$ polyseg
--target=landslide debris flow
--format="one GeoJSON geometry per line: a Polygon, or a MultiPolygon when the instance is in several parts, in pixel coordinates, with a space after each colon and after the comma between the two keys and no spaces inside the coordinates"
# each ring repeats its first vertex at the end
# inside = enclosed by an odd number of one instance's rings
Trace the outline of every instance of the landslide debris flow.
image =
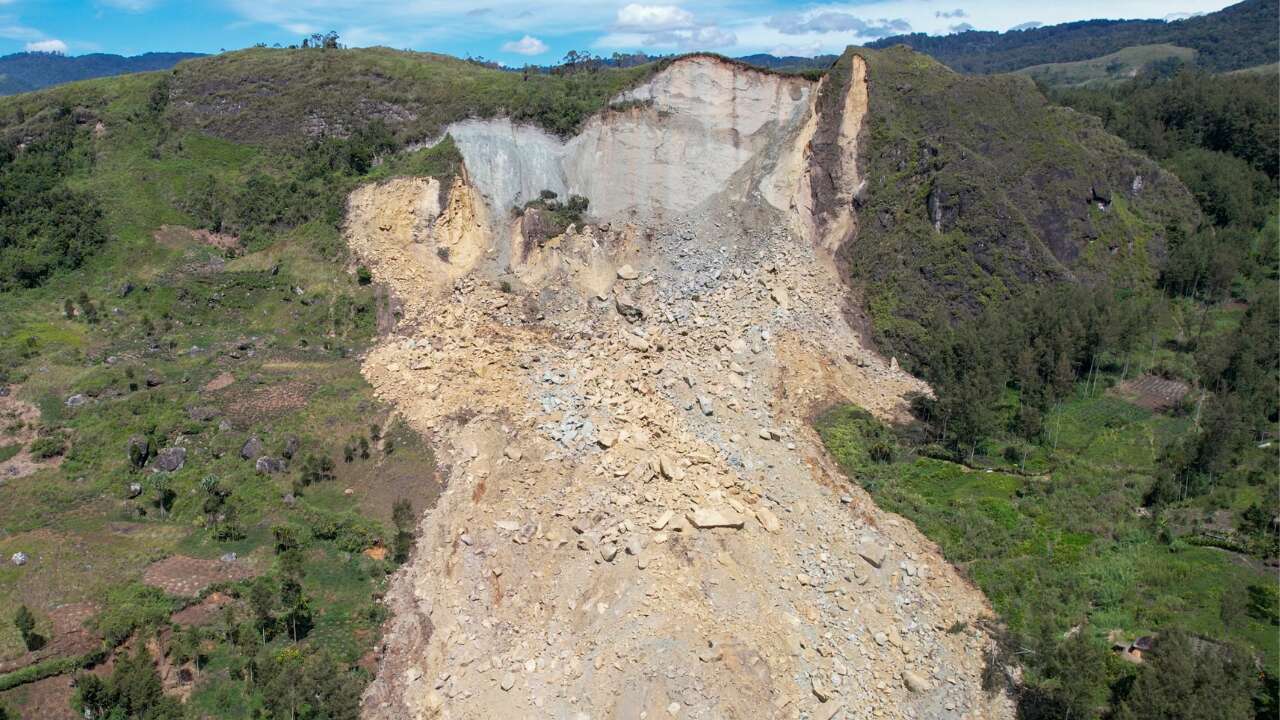
{"type": "MultiPolygon", "coordinates": [[[[599,116],[584,131],[592,138],[554,145],[497,141],[513,133],[510,123],[470,124],[460,145],[468,168],[442,201],[439,180],[406,178],[360,189],[350,199],[346,237],[357,254],[403,303],[401,323],[365,359],[363,371],[378,393],[436,444],[449,488],[424,519],[414,558],[396,575],[387,599],[393,615],[363,713],[369,718],[978,718],[1011,716],[1006,697],[982,690],[980,678],[992,641],[975,624],[990,608],[910,523],[879,509],[838,475],[806,420],[831,401],[852,401],[884,418],[904,412],[906,395],[928,388],[863,346],[845,318],[844,296],[822,221],[777,178],[808,187],[810,136],[822,130],[814,86],[705,58],[677,62],[626,97],[645,100],[599,116]],[[613,184],[589,186],[594,222],[551,238],[532,235],[533,224],[510,213],[512,202],[538,186],[581,194],[591,164],[621,157],[631,166],[610,169],[613,184]],[[711,164],[697,186],[664,187],[672,169],[643,167],[644,159],[711,164]],[[675,137],[683,148],[676,154],[643,145],[675,137]],[[700,153],[701,144],[725,142],[742,151],[700,153]],[[543,155],[524,162],[522,144],[543,155]]],[[[835,124],[844,143],[854,142],[865,103],[835,124]]]]}

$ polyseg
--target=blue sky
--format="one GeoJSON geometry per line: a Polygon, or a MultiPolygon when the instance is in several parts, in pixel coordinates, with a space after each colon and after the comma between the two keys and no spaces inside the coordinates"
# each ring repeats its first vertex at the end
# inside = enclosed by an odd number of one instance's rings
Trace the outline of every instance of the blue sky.
{"type": "Polygon", "coordinates": [[[1051,24],[1089,18],[1175,18],[1220,9],[1230,3],[1211,0],[1078,0],[1052,3],[1011,0],[876,0],[861,2],[814,3],[778,0],[652,2],[557,0],[481,0],[465,3],[415,0],[0,0],[0,53],[29,49],[81,54],[91,52],[133,53],[174,50],[207,52],[244,47],[258,42],[292,44],[308,33],[336,30],[346,45],[377,45],[485,57],[514,65],[554,62],[572,48],[608,55],[616,51],[671,52],[709,50],[734,55],[764,52],[807,55],[838,50],[884,36],[914,31],[940,34],[968,29],[1005,30],[1034,23],[1051,24]]]}

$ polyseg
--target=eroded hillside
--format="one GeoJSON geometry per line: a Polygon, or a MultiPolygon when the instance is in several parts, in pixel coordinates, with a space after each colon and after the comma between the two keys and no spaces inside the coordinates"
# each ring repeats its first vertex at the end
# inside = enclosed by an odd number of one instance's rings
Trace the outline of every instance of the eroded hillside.
{"type": "Polygon", "coordinates": [[[888,419],[905,411],[905,396],[928,388],[864,346],[846,319],[846,296],[831,250],[854,226],[848,199],[857,191],[856,141],[865,111],[865,63],[852,56],[833,117],[822,117],[819,87],[705,58],[679,61],[620,99],[630,101],[588,122],[580,134],[564,143],[502,120],[452,126],[468,170],[441,202],[436,180],[400,180],[363,188],[350,198],[346,234],[353,249],[404,302],[402,322],[365,360],[364,375],[415,427],[433,438],[448,469],[448,490],[422,522],[418,548],[387,597],[394,614],[364,711],[369,718],[1004,717],[1010,713],[1005,697],[982,690],[980,678],[991,641],[974,623],[990,609],[911,525],[876,508],[861,491],[844,485],[807,422],[814,410],[833,401],[852,401],[888,419]],[[519,216],[510,209],[541,189],[589,197],[592,223],[546,238],[533,209],[519,216]]]}

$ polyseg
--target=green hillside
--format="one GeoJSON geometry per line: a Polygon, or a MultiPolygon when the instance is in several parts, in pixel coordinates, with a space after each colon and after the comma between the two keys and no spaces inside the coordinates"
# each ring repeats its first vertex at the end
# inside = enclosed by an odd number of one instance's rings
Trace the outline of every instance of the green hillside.
{"type": "Polygon", "coordinates": [[[1220,72],[1274,62],[1280,54],[1280,4],[1275,0],[1245,0],[1220,11],[1173,22],[1158,20],[1090,20],[1009,32],[970,31],[941,36],[915,34],[888,37],[870,44],[875,48],[886,48],[896,44],[904,44],[929,55],[960,72],[982,74],[1009,72],[1036,65],[1082,61],[1114,53],[1129,47],[1157,44],[1170,44],[1195,50],[1200,66],[1208,70],[1220,72]]]}
{"type": "Polygon", "coordinates": [[[917,369],[936,335],[956,319],[971,317],[1036,287],[1058,282],[1145,284],[1154,280],[1171,227],[1189,231],[1199,223],[1195,202],[1177,180],[1103,130],[1094,118],[1050,104],[1029,79],[1017,76],[973,77],[954,74],[937,62],[901,47],[878,51],[856,50],[867,60],[870,83],[868,142],[863,145],[864,172],[871,180],[860,203],[861,225],[857,241],[846,244],[843,252],[865,303],[877,345],[917,369]]]}
{"type": "MultiPolygon", "coordinates": [[[[1021,718],[1274,718],[1280,704],[1277,559],[1280,554],[1280,443],[1280,184],[1278,75],[1215,75],[1193,69],[1089,87],[1056,88],[1049,99],[1074,108],[1000,105],[1002,98],[1018,98],[1015,75],[969,84],[942,73],[929,85],[899,62],[891,68],[912,103],[872,85],[871,109],[893,107],[892,120],[872,121],[867,167],[890,173],[878,187],[874,179],[849,265],[882,343],[908,356],[931,385],[932,395],[916,397],[910,422],[889,428],[856,408],[836,408],[816,423],[828,447],[851,480],[915,523],[983,590],[999,614],[1003,648],[994,666],[1015,659],[1024,670],[1012,691],[1021,718]],[[958,219],[975,208],[1009,234],[1038,199],[1019,199],[1019,182],[1000,173],[1026,167],[1042,148],[1034,131],[1035,112],[1046,112],[1063,128],[1091,128],[1084,146],[1104,148],[1103,128],[1154,158],[1187,186],[1144,211],[1123,191],[1090,203],[1090,218],[1104,206],[1142,227],[1141,213],[1199,206],[1190,225],[1158,219],[1146,227],[1165,236],[1151,276],[1125,275],[1134,258],[1115,248],[1097,256],[1108,273],[1085,261],[1073,274],[1089,283],[1063,282],[1067,274],[1027,280],[1016,273],[999,274],[1009,236],[958,219]],[[927,214],[894,212],[935,192],[919,178],[929,172],[944,179],[947,166],[968,173],[971,202],[959,201],[951,235],[927,227],[927,214]],[[953,101],[946,122],[933,127],[941,109],[918,110],[964,88],[1003,88],[989,96],[968,93],[966,107],[1000,108],[971,129],[953,101]],[[994,286],[967,314],[944,314],[946,293],[994,286]],[[1153,636],[1155,645],[1136,662],[1128,643],[1153,636]],[[1021,150],[1004,150],[993,165],[981,164],[1015,137],[1021,150]],[[923,138],[919,155],[910,155],[913,133],[923,138]],[[984,192],[1009,204],[981,205],[984,192]],[[934,146],[944,168],[930,167],[934,146]]],[[[1056,145],[1057,163],[1069,178],[1080,149],[1056,145]]],[[[1092,242],[1106,234],[1075,230],[1092,242]]]]}
{"type": "Polygon", "coordinates": [[[1131,47],[1100,57],[1082,61],[1037,65],[1017,70],[1017,74],[1025,75],[1044,85],[1069,87],[1111,83],[1131,79],[1141,72],[1159,64],[1180,63],[1194,64],[1197,54],[1195,50],[1168,44],[1157,44],[1131,47]]]}
{"type": "Polygon", "coordinates": [[[28,607],[36,623],[26,637],[7,618],[0,628],[0,708],[80,707],[102,718],[121,693],[141,692],[160,714],[174,709],[121,674],[73,699],[64,673],[99,662],[131,637],[158,634],[178,662],[191,662],[199,683],[186,708],[201,717],[289,717],[303,693],[324,694],[326,717],[352,717],[383,618],[376,598],[407,549],[411,520],[439,491],[430,450],[374,398],[355,358],[391,320],[389,301],[352,263],[338,233],[347,193],[359,183],[405,174],[451,175],[459,159],[448,142],[430,150],[401,151],[460,117],[509,113],[565,133],[650,68],[524,77],[441,56],[381,50],[250,50],[185,62],[174,71],[83,81],[0,100],[0,388],[37,414],[21,421],[6,415],[0,458],[30,457],[35,472],[0,482],[5,501],[0,512],[0,607],[28,607]],[[86,603],[90,633],[73,645],[54,634],[67,603],[86,603]],[[230,552],[240,575],[224,578],[213,571],[230,552]],[[158,473],[159,464],[182,452],[178,469],[158,473]],[[192,583],[194,594],[166,590],[178,581],[192,583]],[[20,551],[33,559],[22,567],[7,561],[20,551]]]}

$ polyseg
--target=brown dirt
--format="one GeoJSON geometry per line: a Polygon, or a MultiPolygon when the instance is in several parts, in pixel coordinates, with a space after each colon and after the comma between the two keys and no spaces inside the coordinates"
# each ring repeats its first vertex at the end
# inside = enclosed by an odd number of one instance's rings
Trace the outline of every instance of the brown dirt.
{"type": "Polygon", "coordinates": [[[253,577],[260,572],[249,565],[242,558],[230,563],[219,560],[208,560],[176,555],[154,563],[147,568],[143,576],[143,583],[160,589],[171,595],[182,597],[196,597],[206,588],[216,583],[243,580],[253,577]]]}
{"type": "Polygon", "coordinates": [[[1134,404],[1154,412],[1161,412],[1176,407],[1190,391],[1190,387],[1185,383],[1153,375],[1142,375],[1119,384],[1110,390],[1113,394],[1134,404]]]}
{"type": "Polygon", "coordinates": [[[218,233],[203,229],[193,229],[182,226],[165,225],[153,233],[153,238],[161,245],[172,248],[181,248],[193,243],[212,246],[224,251],[239,251],[241,247],[240,239],[236,236],[228,234],[218,233]]]}
{"type": "Polygon", "coordinates": [[[379,278],[407,300],[403,335],[389,337],[368,354],[362,370],[381,398],[394,404],[415,429],[434,438],[450,473],[438,506],[425,517],[415,557],[398,574],[387,596],[394,615],[377,679],[365,698],[369,719],[551,716],[665,717],[674,702],[681,717],[785,717],[873,705],[894,711],[886,717],[1005,717],[1005,701],[980,689],[984,650],[992,640],[979,630],[952,635],[945,628],[991,614],[983,599],[908,522],[880,510],[836,471],[805,421],[814,406],[839,396],[888,419],[904,411],[903,395],[929,388],[863,348],[842,317],[842,289],[829,261],[784,233],[770,236],[723,273],[721,286],[695,299],[672,290],[690,284],[686,268],[663,263],[676,252],[635,234],[587,228],[543,247],[533,273],[514,268],[546,313],[533,322],[482,272],[447,283],[403,250],[412,203],[398,192],[384,215],[368,192],[355,194],[347,233],[379,278]],[[616,282],[603,303],[583,295],[575,271],[624,258],[655,280],[616,282]],[[742,529],[695,530],[686,514],[703,507],[743,516],[742,529]],[[640,344],[611,300],[622,292],[648,311],[640,344]],[[839,705],[822,705],[809,688],[811,677],[840,678],[839,705]],[[906,671],[930,679],[931,691],[913,695],[902,686],[906,671]],[[874,567],[856,553],[863,541],[886,552],[882,566],[874,567]],[[587,436],[558,441],[560,428],[570,421],[587,436]],[[661,531],[650,526],[667,509],[674,515],[661,531]],[[699,412],[697,396],[710,398],[714,414],[699,412]],[[721,648],[704,662],[708,641],[721,648]],[[764,529],[771,512],[777,530],[764,529]]]}
{"type": "Polygon", "coordinates": [[[59,456],[43,460],[35,457],[28,450],[29,443],[36,438],[40,419],[39,409],[32,404],[18,399],[19,387],[10,387],[8,396],[0,397],[0,447],[18,444],[23,448],[14,456],[0,463],[0,481],[24,477],[44,468],[54,468],[61,464],[63,458],[59,456]]]}
{"type": "Polygon", "coordinates": [[[171,620],[174,624],[185,626],[203,626],[212,624],[220,618],[225,607],[236,603],[236,599],[222,592],[212,592],[200,602],[192,605],[172,615],[171,620]]]}
{"type": "Polygon", "coordinates": [[[100,645],[101,637],[85,625],[99,610],[99,606],[94,603],[85,602],[65,605],[56,608],[48,613],[52,628],[46,644],[37,651],[27,653],[17,658],[0,663],[0,673],[7,673],[35,663],[54,658],[79,656],[94,650],[100,645]]]}
{"type": "Polygon", "coordinates": [[[203,391],[208,392],[215,392],[228,387],[236,382],[235,376],[231,373],[227,371],[223,371],[208,382],[203,387],[203,391]]]}
{"type": "Polygon", "coordinates": [[[50,677],[31,683],[26,684],[4,693],[0,693],[0,704],[12,708],[21,706],[23,713],[22,720],[84,720],[72,710],[71,701],[74,691],[72,685],[73,677],[69,674],[50,677]]]}
{"type": "Polygon", "coordinates": [[[284,381],[276,384],[261,386],[242,392],[238,397],[229,399],[225,404],[225,414],[230,421],[241,427],[247,427],[259,422],[302,408],[306,405],[313,388],[310,384],[300,381],[284,381]]]}

